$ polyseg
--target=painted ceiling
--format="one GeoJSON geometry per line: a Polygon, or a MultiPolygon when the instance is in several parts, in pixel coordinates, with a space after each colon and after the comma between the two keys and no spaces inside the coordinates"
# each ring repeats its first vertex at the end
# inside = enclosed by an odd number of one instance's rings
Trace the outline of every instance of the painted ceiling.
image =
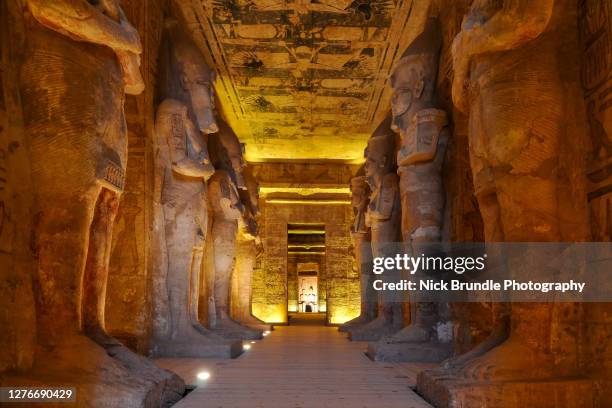
{"type": "Polygon", "coordinates": [[[241,140],[246,144],[246,159],[251,162],[336,160],[348,162],[361,162],[367,138],[389,110],[390,92],[386,84],[391,68],[407,45],[421,31],[428,12],[429,0],[180,0],[178,4],[196,41],[217,73],[215,88],[224,115],[241,140]]]}

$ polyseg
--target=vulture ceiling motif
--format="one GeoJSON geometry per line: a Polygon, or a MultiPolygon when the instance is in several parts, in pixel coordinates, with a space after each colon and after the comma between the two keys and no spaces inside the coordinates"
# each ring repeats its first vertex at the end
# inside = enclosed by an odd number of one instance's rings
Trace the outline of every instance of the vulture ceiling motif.
{"type": "Polygon", "coordinates": [[[428,12],[430,0],[182,0],[177,2],[196,41],[218,74],[215,86],[224,115],[241,140],[247,144],[246,158],[250,161],[327,160],[361,161],[367,138],[388,112],[390,92],[386,84],[391,68],[407,45],[421,30],[428,12]]]}

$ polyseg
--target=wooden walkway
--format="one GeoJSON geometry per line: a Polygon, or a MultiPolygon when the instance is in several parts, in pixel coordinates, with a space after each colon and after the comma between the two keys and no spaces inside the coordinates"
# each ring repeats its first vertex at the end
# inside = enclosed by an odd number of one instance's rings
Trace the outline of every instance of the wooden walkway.
{"type": "Polygon", "coordinates": [[[348,341],[336,328],[321,326],[288,326],[279,327],[263,340],[257,342],[239,358],[231,360],[191,359],[160,359],[156,361],[160,366],[173,370],[183,377],[188,384],[198,384],[197,388],[176,404],[174,408],[237,408],[248,407],[283,408],[358,407],[393,408],[425,408],[430,406],[409,387],[414,384],[416,372],[422,367],[406,364],[374,363],[364,355],[365,344],[348,341]],[[208,381],[197,380],[196,374],[206,370],[212,375],[208,381]]]}

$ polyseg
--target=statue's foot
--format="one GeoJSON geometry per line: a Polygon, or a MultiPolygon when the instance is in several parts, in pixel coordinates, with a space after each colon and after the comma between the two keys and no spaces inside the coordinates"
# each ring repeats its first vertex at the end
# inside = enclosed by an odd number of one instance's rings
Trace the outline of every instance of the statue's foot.
{"type": "Polygon", "coordinates": [[[6,373],[2,375],[2,384],[6,386],[10,385],[52,387],[64,387],[68,384],[76,389],[79,406],[116,408],[136,406],[161,406],[168,407],[181,398],[184,392],[184,382],[177,376],[156,366],[154,371],[136,371],[118,359],[113,357],[102,347],[85,335],[66,335],[60,344],[44,348],[38,347],[34,367],[27,372],[10,374],[6,373]],[[157,370],[169,373],[165,381],[157,381],[153,373],[157,370]]]}
{"type": "Polygon", "coordinates": [[[384,338],[383,340],[389,343],[420,343],[429,342],[431,339],[431,334],[429,330],[427,330],[421,326],[414,324],[405,327],[399,331],[390,336],[384,338]]]}
{"type": "Polygon", "coordinates": [[[373,320],[370,316],[363,314],[361,314],[361,315],[339,326],[338,330],[341,332],[346,332],[350,330],[351,328],[355,328],[368,323],[373,320]]]}
{"type": "Polygon", "coordinates": [[[273,331],[274,329],[273,325],[267,323],[251,315],[249,315],[243,319],[239,319],[238,323],[248,327],[255,330],[268,331],[273,331]]]}
{"type": "Polygon", "coordinates": [[[450,342],[444,343],[439,342],[431,336],[430,331],[418,325],[410,325],[392,335],[384,337],[380,340],[368,344],[367,355],[375,361],[404,362],[440,362],[447,358],[452,352],[452,345],[450,342]]]}
{"type": "Polygon", "coordinates": [[[398,330],[389,320],[382,316],[380,316],[366,324],[353,328],[349,328],[349,339],[353,341],[376,341],[382,338],[382,337],[390,335],[394,333],[398,330]]]}
{"type": "Polygon", "coordinates": [[[205,358],[234,358],[243,353],[242,342],[225,338],[203,327],[198,329],[190,325],[187,327],[180,328],[167,339],[156,339],[152,341],[152,354],[158,357],[182,357],[205,358]]]}
{"type": "Polygon", "coordinates": [[[512,338],[479,357],[474,358],[463,364],[457,373],[457,377],[467,380],[480,381],[488,381],[492,380],[501,381],[531,380],[548,378],[555,376],[563,376],[564,374],[556,371],[551,357],[544,355],[544,353],[536,351],[523,342],[512,338]]]}
{"type": "Polygon", "coordinates": [[[499,324],[494,327],[493,332],[484,340],[476,345],[474,348],[467,352],[447,359],[441,363],[441,368],[447,370],[452,370],[456,371],[463,367],[467,363],[472,360],[483,355],[498,346],[504,343],[508,339],[509,333],[507,325],[503,324],[499,324]]]}
{"type": "Polygon", "coordinates": [[[87,336],[104,349],[110,357],[114,358],[122,364],[135,375],[149,380],[156,384],[160,384],[162,392],[162,402],[169,404],[178,401],[183,395],[185,385],[183,379],[174,373],[157,366],[148,358],[132,351],[115,338],[109,335],[106,331],[99,327],[88,330],[87,336]]]}
{"type": "Polygon", "coordinates": [[[213,336],[210,338],[217,338],[221,341],[223,339],[219,336],[215,335],[212,331],[203,326],[202,324],[198,322],[194,323],[192,321],[192,325],[195,330],[200,334],[204,336],[213,336]]]}
{"type": "Polygon", "coordinates": [[[263,331],[252,329],[240,324],[225,315],[217,319],[215,327],[210,329],[213,333],[228,339],[241,340],[257,340],[263,338],[263,331]]]}

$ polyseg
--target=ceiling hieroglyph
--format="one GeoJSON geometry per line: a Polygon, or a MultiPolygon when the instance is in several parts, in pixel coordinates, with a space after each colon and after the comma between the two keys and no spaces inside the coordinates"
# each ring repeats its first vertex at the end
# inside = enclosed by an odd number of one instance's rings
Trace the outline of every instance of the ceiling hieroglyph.
{"type": "Polygon", "coordinates": [[[385,86],[391,68],[409,42],[421,31],[428,12],[430,0],[304,0],[286,1],[264,0],[176,0],[195,39],[218,74],[215,86],[224,115],[241,140],[247,144],[246,159],[253,162],[277,160],[326,160],[361,161],[366,139],[389,110],[390,90],[385,86]]]}

